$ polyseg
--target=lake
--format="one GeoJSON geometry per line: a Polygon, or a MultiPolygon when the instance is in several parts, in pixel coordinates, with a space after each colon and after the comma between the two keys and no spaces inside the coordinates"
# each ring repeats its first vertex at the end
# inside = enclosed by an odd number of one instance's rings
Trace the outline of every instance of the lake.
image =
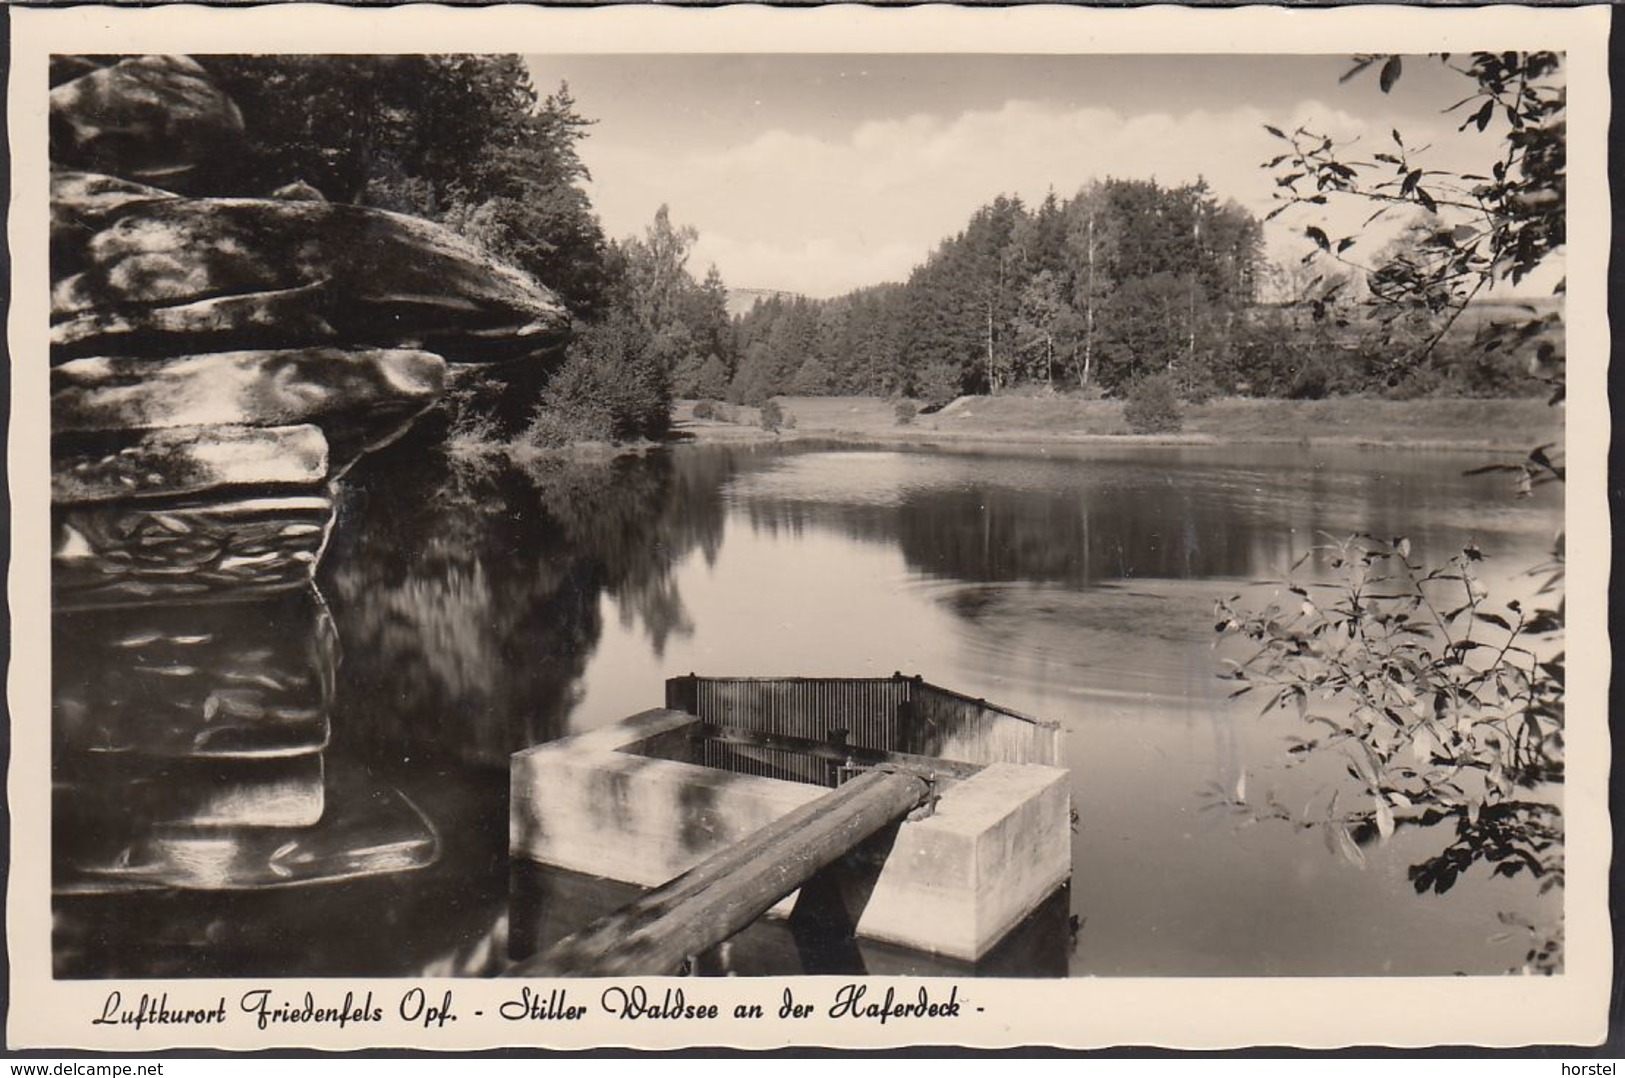
{"type": "MultiPolygon", "coordinates": [[[[1262,714],[1216,675],[1235,648],[1214,633],[1214,600],[1240,593],[1262,603],[1294,562],[1328,540],[1358,531],[1411,538],[1413,558],[1440,562],[1470,542],[1485,552],[1484,578],[1496,596],[1534,592],[1526,570],[1543,561],[1562,522],[1561,490],[1517,500],[1504,476],[1465,475],[1482,457],[1441,452],[1295,447],[870,448],[790,443],[676,448],[606,461],[450,462],[422,445],[402,444],[363,460],[349,478],[315,593],[202,613],[123,613],[120,631],[170,617],[213,619],[264,679],[305,686],[331,730],[325,749],[301,753],[289,719],[287,751],[148,776],[126,763],[58,754],[58,788],[157,790],[98,809],[94,798],[75,799],[72,835],[58,807],[57,866],[129,853],[91,850],[113,814],[125,848],[185,789],[187,812],[235,813],[240,829],[155,855],[217,880],[247,859],[272,865],[264,885],[211,894],[150,887],[58,886],[56,949],[59,976],[411,975],[491,972],[512,940],[555,937],[604,907],[602,894],[507,862],[507,756],[520,747],[604,725],[663,702],[663,679],[676,674],[874,676],[899,671],[1062,724],[1076,813],[1071,888],[1058,900],[1062,929],[1033,936],[1043,955],[1000,971],[1088,976],[1208,976],[1498,973],[1522,962],[1523,941],[1503,938],[1496,913],[1559,917],[1561,893],[1539,897],[1528,878],[1489,881],[1480,870],[1443,895],[1415,895],[1406,869],[1443,843],[1419,828],[1363,849],[1363,864],[1329,851],[1317,834],[1214,807],[1212,790],[1268,792],[1295,806],[1323,797],[1341,773],[1287,763],[1296,712],[1262,714]],[[312,836],[249,858],[237,837],[254,829],[312,836]],[[279,887],[325,871],[338,882],[279,887]]],[[[800,973],[809,960],[764,939],[733,971],[800,973]]],[[[60,616],[58,640],[94,641],[110,619],[60,616]]],[[[884,969],[934,970],[891,955],[884,969]]]]}

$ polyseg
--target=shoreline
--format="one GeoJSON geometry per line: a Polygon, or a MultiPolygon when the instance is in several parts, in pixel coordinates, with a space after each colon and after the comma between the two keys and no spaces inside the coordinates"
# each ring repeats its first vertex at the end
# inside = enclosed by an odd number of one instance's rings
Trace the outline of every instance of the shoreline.
{"type": "Polygon", "coordinates": [[[778,398],[787,417],[795,418],[795,426],[772,433],[758,426],[759,409],[732,405],[733,421],[693,418],[693,402],[677,402],[667,445],[758,444],[809,442],[915,447],[1007,447],[1029,451],[1050,448],[1275,446],[1305,448],[1404,449],[1426,452],[1479,452],[1524,457],[1537,444],[1563,442],[1563,412],[1537,399],[1452,399],[1396,401],[1339,398],[1327,401],[1221,399],[1202,406],[1187,406],[1185,431],[1141,435],[1126,431],[1119,402],[1036,397],[960,398],[939,412],[897,424],[891,402],[875,398],[832,397],[828,398],[778,398]]]}
{"type": "MultiPolygon", "coordinates": [[[[1395,440],[1335,437],[1229,437],[1203,434],[1131,435],[986,435],[945,432],[918,434],[831,430],[771,432],[739,427],[737,433],[717,430],[713,425],[676,424],[666,442],[655,444],[669,446],[790,444],[799,442],[889,446],[923,449],[956,447],[971,448],[1002,447],[1017,451],[1050,448],[1120,448],[1271,447],[1362,449],[1405,449],[1423,452],[1481,452],[1524,457],[1532,446],[1521,448],[1479,439],[1395,440]]],[[[620,450],[645,451],[654,445],[615,447],[620,450]]]]}

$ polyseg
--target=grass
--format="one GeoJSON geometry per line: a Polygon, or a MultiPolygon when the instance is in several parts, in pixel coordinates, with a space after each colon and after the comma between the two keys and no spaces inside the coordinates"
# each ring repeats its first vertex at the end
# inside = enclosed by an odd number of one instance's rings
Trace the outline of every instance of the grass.
{"type": "MultiPolygon", "coordinates": [[[[1401,401],[1360,398],[1302,401],[1220,398],[1201,405],[1183,404],[1183,428],[1179,434],[1137,436],[1130,433],[1121,401],[1089,400],[1063,395],[1008,395],[996,397],[962,397],[936,413],[916,416],[908,425],[897,423],[896,401],[864,397],[777,397],[786,415],[795,417],[795,429],[778,437],[918,442],[958,441],[1084,442],[1105,439],[1129,441],[1385,445],[1405,445],[1525,452],[1535,444],[1563,440],[1563,410],[1532,399],[1424,399],[1401,401]]],[[[703,441],[773,438],[755,425],[755,409],[738,409],[733,422],[693,419],[691,402],[679,402],[673,414],[677,431],[703,441]]]]}

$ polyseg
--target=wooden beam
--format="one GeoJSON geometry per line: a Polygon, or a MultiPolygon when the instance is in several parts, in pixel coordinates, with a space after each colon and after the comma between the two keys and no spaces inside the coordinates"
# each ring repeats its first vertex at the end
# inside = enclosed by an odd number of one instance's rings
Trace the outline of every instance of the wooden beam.
{"type": "Polygon", "coordinates": [[[685,958],[704,951],[734,935],[829,864],[885,826],[902,818],[930,795],[931,783],[916,774],[898,771],[872,771],[791,812],[619,910],[564,939],[539,956],[514,965],[508,976],[602,976],[664,975],[676,972],[685,958]]]}

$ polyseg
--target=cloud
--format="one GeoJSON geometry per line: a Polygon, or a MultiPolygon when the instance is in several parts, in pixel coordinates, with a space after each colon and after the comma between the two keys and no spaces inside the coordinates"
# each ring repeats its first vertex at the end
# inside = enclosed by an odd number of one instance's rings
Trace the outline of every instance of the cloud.
{"type": "MultiPolygon", "coordinates": [[[[675,220],[697,227],[696,269],[714,260],[729,284],[829,295],[884,280],[900,280],[942,240],[962,228],[972,212],[1002,191],[1036,204],[1050,188],[1065,198],[1095,178],[1152,178],[1169,185],[1205,178],[1219,199],[1232,198],[1261,217],[1272,207],[1273,180],[1262,165],[1284,145],[1264,129],[1266,123],[1357,137],[1365,153],[1390,140],[1387,129],[1312,100],[1269,114],[1251,106],[1215,111],[1127,114],[1107,108],[1066,106],[1031,100],[1010,100],[997,109],[973,110],[949,118],[922,114],[863,123],[841,137],[819,137],[778,129],[748,132],[724,147],[668,155],[594,136],[582,148],[595,179],[592,195],[610,235],[637,234],[664,201],[675,220]]],[[[1301,251],[1303,221],[1284,216],[1270,227],[1273,254],[1301,251]]],[[[1452,126],[1413,127],[1406,133],[1409,142],[1451,142],[1452,126]]],[[[1333,225],[1355,229],[1364,215],[1333,217],[1333,225]]]]}

